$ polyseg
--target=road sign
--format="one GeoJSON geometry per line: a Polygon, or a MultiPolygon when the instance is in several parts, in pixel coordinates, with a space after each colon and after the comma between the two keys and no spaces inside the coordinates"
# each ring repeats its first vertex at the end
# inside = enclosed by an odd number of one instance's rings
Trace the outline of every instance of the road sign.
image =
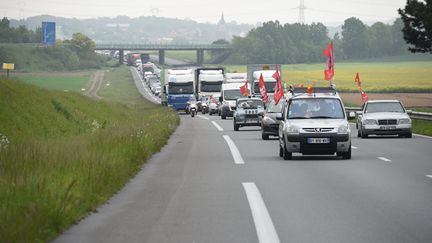
{"type": "Polygon", "coordinates": [[[55,22],[42,22],[42,43],[49,45],[51,45],[55,44],[56,36],[56,26],[55,22]]]}
{"type": "Polygon", "coordinates": [[[14,70],[14,63],[3,63],[2,69],[3,68],[5,70],[14,70]]]}
{"type": "Polygon", "coordinates": [[[5,70],[7,70],[7,78],[9,78],[9,74],[10,70],[14,70],[14,63],[3,63],[2,68],[5,70]]]}

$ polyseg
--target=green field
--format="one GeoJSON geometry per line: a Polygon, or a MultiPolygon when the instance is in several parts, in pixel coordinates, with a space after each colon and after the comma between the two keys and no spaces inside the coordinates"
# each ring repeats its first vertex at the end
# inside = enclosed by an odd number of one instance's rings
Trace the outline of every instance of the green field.
{"type": "MultiPolygon", "coordinates": [[[[187,62],[195,63],[197,60],[197,56],[196,51],[166,51],[166,57],[175,59],[179,60],[183,60],[187,62]]],[[[208,60],[210,60],[211,57],[209,52],[205,50],[204,55],[204,62],[208,60]]]]}
{"type": "MultiPolygon", "coordinates": [[[[354,81],[357,71],[359,73],[363,89],[368,92],[432,92],[432,61],[413,61],[395,62],[357,62],[335,63],[335,76],[334,81],[339,91],[358,91],[358,87],[354,81]]],[[[323,80],[323,71],[325,67],[324,63],[318,64],[293,64],[283,65],[282,72],[283,80],[288,83],[294,85],[304,84],[305,86],[311,84],[315,86],[328,86],[328,81],[323,80]]],[[[246,65],[227,65],[227,72],[246,72],[246,65]]]]}
{"type": "Polygon", "coordinates": [[[33,85],[34,85],[51,90],[56,90],[79,91],[83,88],[86,88],[94,72],[95,71],[84,71],[80,72],[64,72],[42,73],[17,73],[12,76],[33,85]]]}

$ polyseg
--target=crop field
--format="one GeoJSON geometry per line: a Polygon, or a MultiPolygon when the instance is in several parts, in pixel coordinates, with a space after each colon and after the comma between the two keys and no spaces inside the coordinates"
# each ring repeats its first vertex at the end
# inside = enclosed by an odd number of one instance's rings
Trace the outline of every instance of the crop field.
{"type": "Polygon", "coordinates": [[[17,73],[12,75],[12,77],[15,77],[27,83],[41,87],[51,90],[59,90],[76,91],[80,91],[81,89],[86,87],[90,79],[94,72],[92,71],[84,71],[80,72],[57,72],[49,73],[45,72],[41,73],[17,73]]]}
{"type": "MultiPolygon", "coordinates": [[[[354,81],[357,71],[359,74],[363,89],[367,92],[377,92],[381,93],[390,92],[432,92],[432,61],[413,61],[409,62],[357,62],[335,63],[335,76],[334,81],[339,91],[357,92],[358,88],[354,81]]],[[[282,72],[282,79],[289,84],[294,85],[304,84],[305,86],[309,84],[316,86],[328,86],[328,81],[323,80],[324,75],[323,72],[325,66],[324,62],[319,64],[291,64],[283,65],[282,72]]],[[[242,72],[246,72],[246,65],[240,66],[226,66],[228,73],[233,71],[242,72]]]]}
{"type": "MultiPolygon", "coordinates": [[[[179,60],[183,60],[188,62],[195,63],[197,59],[196,60],[197,56],[196,51],[166,51],[166,57],[171,58],[177,59],[179,60]]],[[[208,60],[210,59],[210,55],[209,52],[204,52],[204,60],[208,60]]]]}

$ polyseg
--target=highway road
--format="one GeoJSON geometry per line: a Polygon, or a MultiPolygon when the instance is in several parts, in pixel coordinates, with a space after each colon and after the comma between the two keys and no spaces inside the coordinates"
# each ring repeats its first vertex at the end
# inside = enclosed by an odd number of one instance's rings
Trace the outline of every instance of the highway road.
{"type": "Polygon", "coordinates": [[[356,137],[356,130],[353,125],[352,146],[352,160],[343,160],[334,156],[294,156],[292,161],[285,161],[278,156],[278,140],[262,141],[259,127],[243,127],[236,133],[233,129],[232,119],[222,120],[219,116],[199,115],[193,118],[181,113],[181,124],[161,152],[153,156],[136,177],[104,205],[60,236],[55,242],[218,242],[417,242],[432,242],[432,137],[415,136],[411,139],[393,137],[360,139],[356,137]]]}

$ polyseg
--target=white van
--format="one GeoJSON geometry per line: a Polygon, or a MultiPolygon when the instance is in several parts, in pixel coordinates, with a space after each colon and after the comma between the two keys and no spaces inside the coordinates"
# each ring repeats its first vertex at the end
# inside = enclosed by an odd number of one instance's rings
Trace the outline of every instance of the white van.
{"type": "Polygon", "coordinates": [[[220,114],[222,119],[226,119],[227,115],[229,117],[233,117],[233,113],[235,108],[236,102],[237,99],[243,97],[240,88],[245,83],[225,83],[223,84],[222,85],[221,92],[221,96],[219,97],[220,107],[220,114]]]}

